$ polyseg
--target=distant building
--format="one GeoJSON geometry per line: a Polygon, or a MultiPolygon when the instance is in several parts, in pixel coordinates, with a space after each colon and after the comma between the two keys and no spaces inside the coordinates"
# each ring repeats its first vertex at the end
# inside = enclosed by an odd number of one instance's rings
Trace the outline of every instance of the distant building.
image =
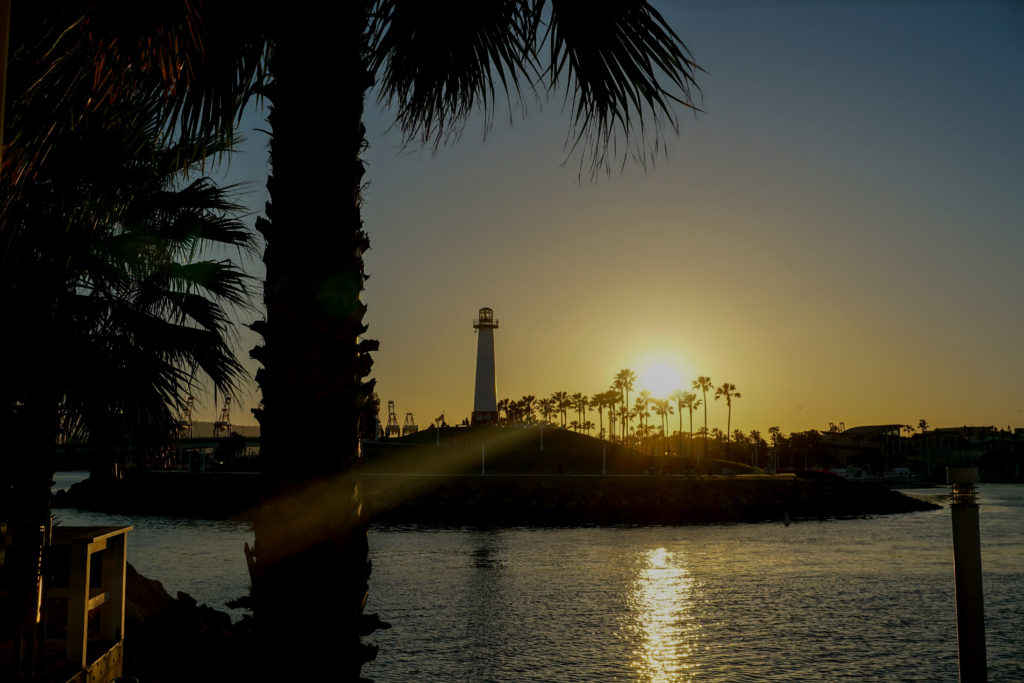
{"type": "Polygon", "coordinates": [[[840,431],[821,431],[824,443],[835,461],[844,467],[855,466],[875,475],[904,473],[908,470],[917,476],[934,481],[944,481],[945,468],[953,466],[977,466],[985,480],[1021,480],[1024,475],[1024,429],[997,429],[991,426],[970,426],[938,428],[907,436],[900,436],[906,431],[903,424],[858,426],[840,431]]]}
{"type": "Polygon", "coordinates": [[[919,469],[922,463],[926,472],[943,473],[948,466],[965,466],[978,467],[982,477],[987,480],[1020,480],[1022,476],[1022,461],[1024,457],[1024,429],[998,429],[993,426],[965,426],[938,428],[915,434],[911,439],[919,469]]]}
{"type": "Polygon", "coordinates": [[[836,460],[845,466],[856,465],[870,473],[881,475],[895,465],[904,465],[909,452],[900,436],[903,425],[896,424],[857,426],[837,432],[822,431],[824,443],[836,460]]]}

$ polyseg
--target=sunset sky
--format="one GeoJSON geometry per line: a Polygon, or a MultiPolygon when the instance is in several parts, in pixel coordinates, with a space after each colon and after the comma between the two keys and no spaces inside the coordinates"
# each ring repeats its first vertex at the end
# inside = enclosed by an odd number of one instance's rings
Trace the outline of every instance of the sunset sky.
{"type": "MultiPolygon", "coordinates": [[[[634,165],[595,180],[579,175],[577,157],[567,159],[564,144],[569,122],[557,95],[545,102],[527,101],[527,118],[500,116],[485,137],[481,124],[471,124],[459,142],[439,150],[402,149],[388,113],[369,101],[365,223],[373,246],[366,256],[369,336],[382,342],[373,367],[385,421],[387,400],[395,400],[400,423],[409,410],[422,428],[443,412],[454,423],[472,412],[476,341],[471,322],[481,306],[494,308],[498,398],[607,390],[617,370],[666,363],[688,384],[698,374],[733,383],[743,395],[733,405],[732,428],[792,431],[876,423],[1024,425],[1024,4],[1007,2],[768,2],[663,0],[655,3],[703,67],[701,114],[680,111],[680,132],[666,132],[667,155],[646,171],[634,165]]],[[[246,118],[247,151],[232,160],[228,179],[252,182],[247,202],[262,211],[266,165],[263,113],[246,118]]],[[[236,399],[235,424],[252,423],[253,388],[236,399]]],[[[708,426],[725,428],[725,402],[709,402],[708,426]]],[[[213,420],[217,412],[209,398],[195,418],[213,420]]],[[[330,134],[329,112],[310,120],[330,134]]],[[[239,347],[246,356],[255,339],[245,331],[239,347]]]]}

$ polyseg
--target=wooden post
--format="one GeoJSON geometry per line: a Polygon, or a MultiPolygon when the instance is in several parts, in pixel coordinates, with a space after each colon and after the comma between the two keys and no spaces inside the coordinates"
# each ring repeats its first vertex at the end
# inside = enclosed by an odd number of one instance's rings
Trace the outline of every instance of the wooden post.
{"type": "Polygon", "coordinates": [[[961,683],[984,683],[987,679],[986,646],[984,617],[979,518],[979,509],[976,501],[975,486],[979,479],[977,468],[947,468],[947,480],[951,489],[951,512],[954,560],[955,599],[956,605],[959,669],[961,683]]]}
{"type": "Polygon", "coordinates": [[[102,611],[102,618],[100,626],[100,634],[102,638],[116,642],[122,638],[124,629],[125,598],[126,584],[126,550],[127,534],[121,534],[110,539],[102,559],[102,586],[104,590],[109,592],[108,600],[102,611]]]}
{"type": "MultiPolygon", "coordinates": [[[[69,582],[66,594],[68,601],[67,616],[66,657],[74,668],[84,671],[99,668],[113,675],[120,675],[120,662],[120,654],[124,628],[127,533],[132,527],[65,527],[58,529],[69,549],[69,582]],[[99,608],[99,636],[114,646],[93,662],[88,659],[88,629],[89,611],[99,608]],[[92,559],[97,556],[100,562],[100,583],[98,592],[92,588],[92,559]]],[[[52,589],[52,597],[59,597],[63,589],[52,589]]]]}
{"type": "Polygon", "coordinates": [[[86,665],[88,626],[88,600],[90,583],[91,561],[88,543],[72,543],[70,549],[70,565],[68,595],[68,612],[66,654],[70,663],[79,669],[84,669],[86,665]]]}

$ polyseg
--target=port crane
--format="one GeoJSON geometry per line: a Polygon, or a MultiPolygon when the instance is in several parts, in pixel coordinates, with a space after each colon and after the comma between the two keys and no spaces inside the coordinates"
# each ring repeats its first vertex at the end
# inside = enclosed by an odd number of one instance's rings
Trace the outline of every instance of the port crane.
{"type": "Polygon", "coordinates": [[[385,436],[389,438],[401,436],[401,431],[397,419],[395,408],[395,404],[393,400],[388,400],[388,418],[385,430],[385,436]]]}
{"type": "Polygon", "coordinates": [[[415,420],[412,412],[407,412],[405,416],[404,423],[402,429],[402,436],[404,436],[418,432],[418,427],[415,423],[415,420]]]}
{"type": "Polygon", "coordinates": [[[213,430],[214,432],[214,438],[219,438],[221,430],[225,432],[225,436],[231,436],[231,430],[230,412],[231,404],[231,397],[229,396],[224,398],[224,403],[218,420],[214,422],[213,430]]]}

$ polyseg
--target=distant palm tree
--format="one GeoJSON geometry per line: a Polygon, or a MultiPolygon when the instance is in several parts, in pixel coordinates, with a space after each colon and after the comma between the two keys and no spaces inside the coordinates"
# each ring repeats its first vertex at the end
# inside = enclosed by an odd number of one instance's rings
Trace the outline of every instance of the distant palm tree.
{"type": "Polygon", "coordinates": [[[531,423],[534,421],[534,412],[535,406],[534,406],[536,399],[534,395],[524,395],[520,400],[520,404],[522,409],[522,413],[521,417],[524,422],[531,423]]]}
{"type": "Polygon", "coordinates": [[[922,434],[925,433],[930,426],[926,420],[922,418],[918,423],[918,428],[922,434]]]}
{"type": "Polygon", "coordinates": [[[608,439],[614,441],[615,439],[615,419],[617,415],[618,397],[619,395],[617,389],[611,388],[604,392],[606,399],[606,404],[609,414],[609,420],[608,439]]]}
{"type": "Polygon", "coordinates": [[[499,421],[501,413],[504,413],[505,422],[510,423],[512,422],[509,407],[510,403],[510,399],[504,398],[497,402],[497,409],[499,412],[499,421]]]}
{"type": "Polygon", "coordinates": [[[668,399],[653,399],[654,409],[655,413],[661,418],[661,431],[663,440],[668,438],[667,430],[668,416],[673,413],[673,407],[668,399]]]}
{"type": "MultiPolygon", "coordinates": [[[[707,449],[707,413],[706,392],[714,386],[709,376],[700,376],[691,383],[694,390],[698,390],[702,392],[702,402],[704,406],[704,432],[703,447],[705,454],[707,449]]],[[[700,454],[698,454],[698,463],[700,460],[700,454]]]]}
{"type": "Polygon", "coordinates": [[[567,411],[571,404],[571,400],[568,393],[564,391],[558,391],[553,393],[551,397],[561,418],[561,426],[566,427],[567,411]]]}
{"type": "Polygon", "coordinates": [[[556,412],[556,405],[554,399],[550,397],[546,397],[538,400],[538,408],[545,422],[550,422],[550,416],[556,412]]]}
{"type": "Polygon", "coordinates": [[[668,435],[668,418],[675,414],[675,409],[670,400],[666,399],[662,399],[662,409],[664,413],[663,418],[664,423],[663,428],[666,438],[668,435]]]}
{"type": "Polygon", "coordinates": [[[577,413],[577,421],[581,426],[585,418],[584,414],[587,404],[585,395],[580,392],[576,392],[569,397],[570,403],[570,407],[577,413]]]}
{"type": "Polygon", "coordinates": [[[649,410],[652,398],[649,390],[644,389],[640,391],[639,395],[637,397],[642,407],[641,427],[646,423],[649,418],[649,410]]]}
{"type": "Polygon", "coordinates": [[[758,448],[762,440],[762,435],[756,428],[749,433],[748,437],[753,449],[752,460],[752,464],[755,468],[757,465],[758,448]]]}
{"type": "Polygon", "coordinates": [[[702,400],[697,398],[696,394],[689,392],[684,393],[683,405],[688,409],[689,423],[689,432],[691,448],[692,450],[693,436],[693,425],[692,414],[694,410],[699,408],[702,404],[702,400]]]}
{"type": "Polygon", "coordinates": [[[679,427],[678,431],[679,435],[679,456],[683,457],[683,442],[682,419],[682,411],[685,406],[685,400],[687,393],[683,389],[679,389],[671,393],[668,399],[676,402],[676,405],[679,422],[679,427]]]}
{"type": "Polygon", "coordinates": [[[596,408],[599,415],[599,438],[605,438],[605,431],[603,425],[603,411],[607,404],[606,392],[600,392],[592,395],[589,400],[592,407],[596,408]]]}
{"type": "Polygon", "coordinates": [[[736,391],[736,386],[730,383],[726,382],[717,388],[714,396],[715,400],[724,397],[728,408],[727,430],[725,432],[726,440],[727,454],[731,454],[731,448],[729,440],[729,430],[731,427],[731,408],[732,400],[736,398],[741,398],[741,394],[736,391]]]}
{"type": "Polygon", "coordinates": [[[582,394],[580,400],[579,404],[583,422],[585,424],[589,422],[588,410],[593,407],[590,401],[590,397],[586,394],[582,394]]]}
{"type": "Polygon", "coordinates": [[[616,374],[613,387],[620,391],[622,409],[620,413],[622,421],[622,429],[621,436],[624,442],[628,435],[629,431],[629,392],[633,389],[636,379],[635,373],[631,370],[627,368],[621,370],[616,374]]]}

